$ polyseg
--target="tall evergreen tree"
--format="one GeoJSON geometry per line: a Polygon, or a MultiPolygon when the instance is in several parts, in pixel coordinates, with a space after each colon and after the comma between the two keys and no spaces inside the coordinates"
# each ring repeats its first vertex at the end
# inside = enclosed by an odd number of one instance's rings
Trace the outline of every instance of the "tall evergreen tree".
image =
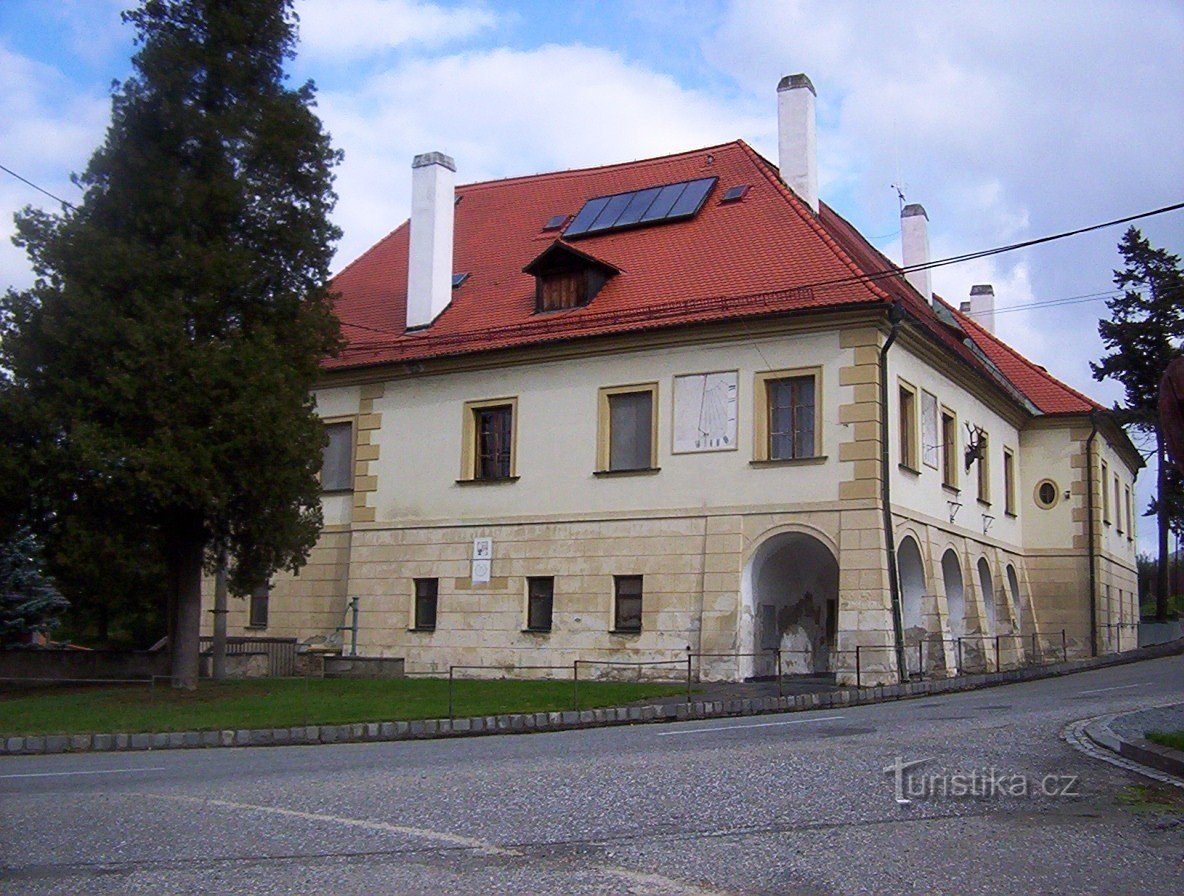
{"type": "Polygon", "coordinates": [[[1095,379],[1111,378],[1118,380],[1125,387],[1125,406],[1118,409],[1121,421],[1154,437],[1158,467],[1156,500],[1153,505],[1158,533],[1157,619],[1166,619],[1169,584],[1168,564],[1169,560],[1168,541],[1172,509],[1180,501],[1171,493],[1175,482],[1169,477],[1164,438],[1158,415],[1159,382],[1169,362],[1181,353],[1184,343],[1184,282],[1179,257],[1152,246],[1136,227],[1129,228],[1117,246],[1126,266],[1114,272],[1114,282],[1124,293],[1106,302],[1112,318],[1099,322],[1099,332],[1109,353],[1091,366],[1095,379]]]}
{"type": "Polygon", "coordinates": [[[225,549],[232,590],[243,594],[276,569],[302,566],[321,525],[317,476],[324,437],[309,394],[321,359],[336,350],[340,337],[326,288],[337,229],[328,220],[333,205],[332,168],[340,160],[314,112],[314,86],[287,87],[284,65],[294,54],[297,30],[290,0],[149,0],[123,17],[137,30],[134,74],[113,93],[112,122],[79,182],[82,202],[55,215],[27,209],[18,216],[18,243],[26,248],[38,279],[30,290],[6,295],[0,313],[0,418],[17,422],[20,470],[28,520],[51,536],[68,526],[112,529],[167,569],[168,621],[175,687],[196,685],[202,564],[225,549]]]}

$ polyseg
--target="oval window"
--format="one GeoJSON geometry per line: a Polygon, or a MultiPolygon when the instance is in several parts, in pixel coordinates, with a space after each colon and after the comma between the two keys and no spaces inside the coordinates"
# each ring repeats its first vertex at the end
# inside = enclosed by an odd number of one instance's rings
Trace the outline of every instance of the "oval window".
{"type": "Polygon", "coordinates": [[[1059,491],[1057,485],[1052,481],[1047,479],[1040,482],[1037,486],[1035,495],[1037,504],[1044,509],[1048,509],[1054,506],[1058,502],[1059,491]]]}

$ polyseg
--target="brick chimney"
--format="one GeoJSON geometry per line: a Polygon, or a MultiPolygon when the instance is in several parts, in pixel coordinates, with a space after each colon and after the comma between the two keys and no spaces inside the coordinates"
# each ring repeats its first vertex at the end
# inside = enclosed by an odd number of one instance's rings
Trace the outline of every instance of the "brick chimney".
{"type": "Polygon", "coordinates": [[[778,84],[778,130],[780,175],[785,184],[817,214],[819,210],[816,138],[816,91],[806,74],[784,76],[778,84]]]}
{"type": "Polygon", "coordinates": [[[448,156],[437,151],[415,156],[412,165],[412,202],[408,267],[407,317],[406,326],[410,329],[429,326],[451,302],[453,254],[455,189],[455,162],[448,156]]]}

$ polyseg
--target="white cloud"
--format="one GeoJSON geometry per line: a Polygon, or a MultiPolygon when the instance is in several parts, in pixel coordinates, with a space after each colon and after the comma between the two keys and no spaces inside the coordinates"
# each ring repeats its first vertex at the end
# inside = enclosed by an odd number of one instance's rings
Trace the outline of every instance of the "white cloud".
{"type": "Polygon", "coordinates": [[[476,5],[446,7],[431,3],[415,3],[407,0],[301,0],[296,7],[300,20],[301,54],[316,57],[334,57],[339,61],[360,57],[410,44],[433,46],[470,37],[495,25],[497,18],[490,10],[476,5]]]}
{"type": "Polygon", "coordinates": [[[749,115],[717,99],[680,87],[672,78],[628,62],[612,51],[588,47],[551,45],[528,51],[500,49],[405,62],[343,92],[323,91],[319,111],[338,146],[347,154],[336,184],[340,197],[336,219],[346,232],[338,255],[339,262],[350,261],[406,217],[410,185],[410,162],[414,154],[438,149],[456,158],[460,183],[647,157],[731,140],[767,125],[763,118],[749,115]]]}
{"type": "MultiPolygon", "coordinates": [[[[65,200],[77,199],[80,191],[68,180],[71,173],[83,169],[90,153],[102,138],[109,112],[109,100],[95,93],[81,93],[57,70],[13,52],[0,43],[0,82],[7,86],[0,94],[0,146],[4,147],[3,165],[65,200]]],[[[0,271],[5,272],[0,288],[29,286],[33,278],[23,251],[12,245],[13,213],[27,205],[57,210],[58,203],[8,174],[0,173],[0,271]]]]}

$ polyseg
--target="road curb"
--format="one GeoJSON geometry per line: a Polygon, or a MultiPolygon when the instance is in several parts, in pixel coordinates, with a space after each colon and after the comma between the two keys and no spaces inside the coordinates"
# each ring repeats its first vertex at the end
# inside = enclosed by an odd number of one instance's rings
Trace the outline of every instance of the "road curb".
{"type": "MultiPolygon", "coordinates": [[[[943,679],[792,696],[687,702],[674,704],[511,714],[481,717],[300,726],[279,728],[143,733],[106,733],[63,735],[0,736],[0,755],[32,755],[58,753],[131,752],[220,747],[254,747],[402,741],[515,733],[553,732],[577,729],[808,711],[913,699],[1056,677],[1184,653],[1184,639],[1103,657],[943,679]]],[[[1137,745],[1128,749],[1148,749],[1137,745]]]]}
{"type": "MultiPolygon", "coordinates": [[[[1085,727],[1084,734],[1095,744],[1124,758],[1180,779],[1184,779],[1184,752],[1153,743],[1143,738],[1127,738],[1116,733],[1110,726],[1116,720],[1140,714],[1144,710],[1139,710],[1128,713],[1113,714],[1096,719],[1085,727]]],[[[1179,706],[1184,704],[1171,704],[1171,706],[1179,706]]]]}

